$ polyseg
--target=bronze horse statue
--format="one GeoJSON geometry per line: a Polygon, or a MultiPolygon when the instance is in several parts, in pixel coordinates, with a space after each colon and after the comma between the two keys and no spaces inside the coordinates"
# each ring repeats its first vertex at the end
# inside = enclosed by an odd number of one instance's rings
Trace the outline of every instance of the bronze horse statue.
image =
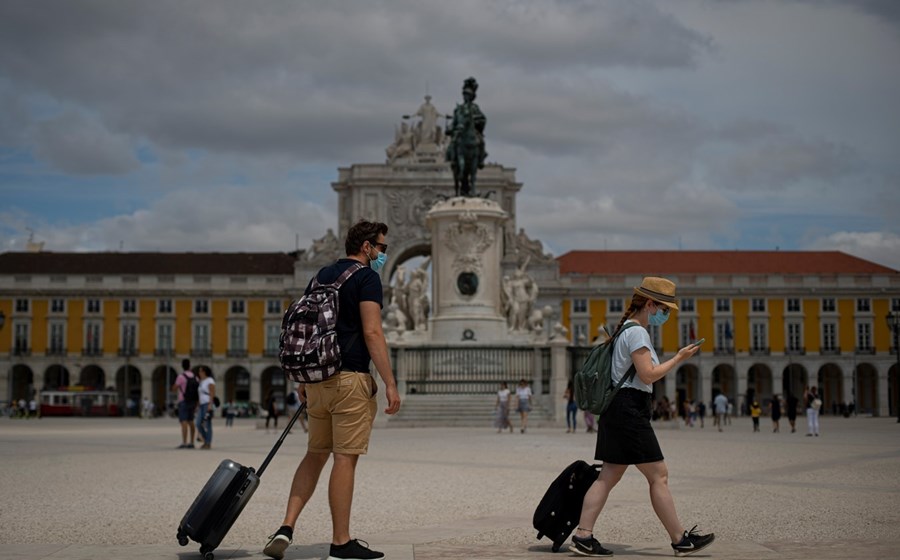
{"type": "Polygon", "coordinates": [[[486,155],[483,132],[486,122],[486,118],[474,101],[478,85],[474,78],[469,78],[464,82],[463,93],[464,103],[457,105],[452,116],[452,121],[445,127],[446,133],[451,138],[445,156],[451,167],[453,173],[456,196],[472,197],[477,196],[475,185],[476,181],[477,170],[483,168],[486,155]]]}

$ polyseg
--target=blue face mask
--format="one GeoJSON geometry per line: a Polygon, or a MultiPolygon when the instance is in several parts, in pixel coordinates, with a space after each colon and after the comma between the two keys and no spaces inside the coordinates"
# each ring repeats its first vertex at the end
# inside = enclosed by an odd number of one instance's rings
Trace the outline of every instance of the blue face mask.
{"type": "Polygon", "coordinates": [[[383,252],[379,252],[377,258],[374,260],[370,260],[370,266],[373,271],[378,272],[383,268],[385,264],[387,259],[387,255],[383,252]]]}
{"type": "Polygon", "coordinates": [[[657,312],[649,316],[649,324],[655,326],[661,326],[668,320],[670,313],[665,313],[662,307],[658,307],[657,312]]]}

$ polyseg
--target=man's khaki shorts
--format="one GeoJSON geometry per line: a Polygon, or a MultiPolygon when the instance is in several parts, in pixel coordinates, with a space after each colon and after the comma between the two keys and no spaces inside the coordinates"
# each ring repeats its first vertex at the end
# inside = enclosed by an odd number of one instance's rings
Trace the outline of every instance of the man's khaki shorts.
{"type": "Polygon", "coordinates": [[[348,371],[342,372],[320,383],[306,385],[309,436],[308,451],[316,453],[338,453],[352,455],[361,455],[367,453],[371,431],[377,410],[375,381],[370,374],[348,371]]]}

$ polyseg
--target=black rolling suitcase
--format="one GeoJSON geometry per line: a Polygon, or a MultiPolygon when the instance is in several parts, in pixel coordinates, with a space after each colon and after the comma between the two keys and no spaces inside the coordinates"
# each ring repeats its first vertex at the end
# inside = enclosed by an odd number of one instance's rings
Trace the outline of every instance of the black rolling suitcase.
{"type": "Polygon", "coordinates": [[[557,553],[562,545],[577,526],[581,513],[584,497],[589,488],[598,478],[602,465],[592,465],[580,460],[568,466],[551,484],[535,511],[533,519],[533,526],[538,531],[537,538],[548,537],[553,541],[552,551],[557,553]]]}
{"type": "Polygon", "coordinates": [[[279,449],[288,433],[307,405],[302,403],[258,470],[244,466],[227,459],[221,462],[183,517],[179,525],[177,535],[178,543],[182,546],[186,546],[190,539],[200,543],[200,553],[204,555],[204,560],[214,560],[213,552],[219,545],[236,520],[259,485],[261,475],[279,449]]]}

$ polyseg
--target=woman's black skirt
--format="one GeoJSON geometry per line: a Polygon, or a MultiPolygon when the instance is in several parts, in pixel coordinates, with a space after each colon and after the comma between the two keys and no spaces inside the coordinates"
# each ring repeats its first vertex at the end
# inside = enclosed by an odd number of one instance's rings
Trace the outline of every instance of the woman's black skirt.
{"type": "Polygon", "coordinates": [[[618,392],[606,412],[599,420],[595,459],[614,464],[629,465],[662,461],[664,458],[650,422],[651,416],[652,395],[647,392],[629,388],[624,388],[618,392]]]}

